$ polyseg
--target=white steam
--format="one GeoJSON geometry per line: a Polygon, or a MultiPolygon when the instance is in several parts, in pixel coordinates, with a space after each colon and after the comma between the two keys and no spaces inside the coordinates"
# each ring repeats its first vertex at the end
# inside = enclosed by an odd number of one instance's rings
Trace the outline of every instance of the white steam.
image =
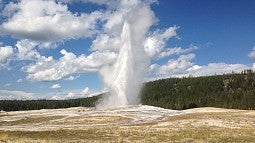
{"type": "Polygon", "coordinates": [[[108,19],[105,26],[107,33],[108,37],[112,37],[112,40],[119,41],[117,46],[118,52],[118,56],[115,62],[111,65],[104,66],[100,71],[100,75],[101,74],[106,85],[110,90],[109,96],[104,96],[103,98],[97,106],[97,108],[102,109],[111,107],[120,106],[131,104],[138,104],[140,100],[139,99],[139,94],[144,78],[144,74],[150,62],[149,56],[145,52],[143,44],[150,27],[155,21],[154,15],[150,8],[149,4],[137,1],[136,3],[125,4],[125,6],[120,6],[120,9],[115,13],[113,15],[118,17],[108,19]],[[116,18],[118,19],[116,22],[116,18]]]}

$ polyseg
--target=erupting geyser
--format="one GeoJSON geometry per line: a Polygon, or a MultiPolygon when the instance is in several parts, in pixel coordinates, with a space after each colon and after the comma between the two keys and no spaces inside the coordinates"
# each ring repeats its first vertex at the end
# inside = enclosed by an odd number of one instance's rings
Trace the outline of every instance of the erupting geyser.
{"type": "Polygon", "coordinates": [[[134,65],[133,56],[130,37],[130,31],[129,24],[125,21],[124,23],[122,32],[121,37],[121,48],[118,56],[117,61],[114,67],[113,75],[114,79],[112,86],[112,94],[114,94],[117,98],[118,104],[122,105],[126,105],[128,104],[127,99],[128,92],[128,87],[133,86],[132,83],[132,77],[134,77],[134,65]]]}
{"type": "Polygon", "coordinates": [[[130,104],[138,104],[140,100],[139,99],[139,93],[144,79],[144,75],[146,68],[149,64],[150,60],[144,49],[143,43],[146,34],[149,28],[154,22],[154,15],[149,6],[141,3],[137,3],[136,6],[133,6],[126,8],[121,17],[121,22],[115,25],[114,30],[120,28],[120,30],[114,31],[115,36],[114,38],[119,40],[118,48],[117,57],[115,61],[112,65],[108,65],[103,67],[100,72],[106,85],[110,92],[108,96],[104,96],[103,98],[97,106],[97,108],[102,109],[114,107],[119,106],[124,106],[130,104]]]}

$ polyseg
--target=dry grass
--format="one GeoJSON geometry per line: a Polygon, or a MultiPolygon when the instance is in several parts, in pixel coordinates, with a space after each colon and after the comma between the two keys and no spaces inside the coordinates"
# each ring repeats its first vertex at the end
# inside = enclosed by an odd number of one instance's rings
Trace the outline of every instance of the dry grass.
{"type": "Polygon", "coordinates": [[[5,142],[10,143],[15,142],[19,143],[22,142],[27,143],[42,142],[49,143],[90,142],[124,142],[126,143],[141,142],[200,142],[198,143],[209,142],[255,142],[255,111],[229,110],[219,110],[219,112],[201,112],[207,109],[196,109],[196,111],[188,112],[187,113],[170,116],[163,118],[159,121],[154,121],[142,123],[131,123],[134,116],[130,115],[130,117],[126,114],[122,116],[120,115],[112,115],[108,114],[85,116],[45,116],[47,117],[39,116],[31,116],[31,118],[21,120],[11,121],[10,123],[0,124],[0,142],[5,142]],[[36,130],[32,131],[24,130],[11,130],[1,129],[1,125],[9,126],[22,125],[34,125],[35,123],[47,126],[56,125],[60,127],[53,130],[36,130]],[[71,128],[64,128],[65,125],[74,126],[71,128]],[[81,126],[83,125],[90,125],[88,126],[81,126]],[[120,124],[124,122],[125,124],[120,124]]]}
{"type": "Polygon", "coordinates": [[[121,116],[93,116],[83,117],[77,116],[79,117],[74,117],[68,118],[65,120],[61,120],[53,122],[53,123],[60,124],[99,124],[116,123],[127,122],[131,120],[130,118],[121,116]]]}
{"type": "Polygon", "coordinates": [[[0,117],[7,116],[9,115],[5,112],[1,112],[0,110],[0,117]]]}
{"type": "Polygon", "coordinates": [[[112,127],[94,127],[88,128],[81,130],[68,130],[46,131],[34,131],[30,132],[26,131],[0,131],[0,141],[5,142],[16,142],[20,141],[29,142],[38,142],[36,141],[45,142],[255,142],[255,136],[254,129],[232,129],[207,127],[193,128],[191,127],[183,129],[178,130],[164,129],[160,129],[153,127],[133,127],[123,128],[114,126],[112,127]]]}
{"type": "Polygon", "coordinates": [[[48,121],[59,119],[64,117],[62,116],[48,116],[42,117],[44,116],[37,116],[39,117],[26,118],[18,120],[10,121],[2,121],[0,122],[0,126],[11,126],[15,125],[30,124],[41,123],[46,122],[50,122],[48,121]]]}

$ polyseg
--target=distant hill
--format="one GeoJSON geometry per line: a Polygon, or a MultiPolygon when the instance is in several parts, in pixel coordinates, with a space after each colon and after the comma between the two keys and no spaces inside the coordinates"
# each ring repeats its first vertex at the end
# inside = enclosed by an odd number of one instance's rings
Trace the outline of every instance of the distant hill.
{"type": "MultiPolygon", "coordinates": [[[[246,70],[241,73],[236,73],[221,75],[198,77],[172,78],[166,79],[162,79],[145,83],[141,93],[141,100],[142,104],[156,106],[164,108],[174,109],[181,110],[190,108],[203,107],[216,107],[221,108],[244,109],[248,110],[251,109],[255,109],[255,72],[251,70],[246,70]]],[[[9,111],[26,110],[45,109],[49,109],[64,108],[81,106],[88,107],[94,107],[97,100],[104,95],[93,96],[95,97],[64,100],[27,100],[23,101],[19,100],[0,100],[0,110],[9,111]]]]}

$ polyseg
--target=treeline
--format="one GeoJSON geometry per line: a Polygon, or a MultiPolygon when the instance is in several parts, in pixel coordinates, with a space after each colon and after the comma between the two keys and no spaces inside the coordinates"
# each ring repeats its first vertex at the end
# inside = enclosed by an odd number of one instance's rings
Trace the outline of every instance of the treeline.
{"type": "Polygon", "coordinates": [[[6,111],[12,111],[29,110],[48,109],[68,108],[71,107],[77,107],[81,106],[86,107],[95,107],[95,104],[97,100],[98,100],[100,96],[93,96],[95,97],[81,98],[77,99],[61,100],[0,100],[0,112],[1,110],[6,111]]]}
{"type": "Polygon", "coordinates": [[[255,109],[255,73],[251,70],[246,70],[241,73],[237,74],[233,73],[232,74],[220,75],[201,77],[173,78],[167,79],[163,79],[151,82],[145,84],[141,94],[141,98],[142,104],[152,105],[155,106],[172,109],[184,109],[198,107],[217,107],[221,108],[244,109],[255,109]]]}
{"type": "MultiPolygon", "coordinates": [[[[172,78],[158,80],[146,83],[141,93],[141,100],[142,104],[147,105],[151,105],[160,107],[164,108],[175,109],[179,110],[198,107],[217,107],[221,108],[244,109],[255,109],[255,72],[251,70],[246,70],[241,73],[234,73],[230,74],[200,77],[172,78]]],[[[27,110],[46,109],[52,109],[74,107],[82,106],[87,107],[94,107],[97,100],[103,95],[101,95],[92,97],[66,100],[28,100],[24,101],[18,100],[0,100],[0,110],[9,111],[27,110]]]]}

